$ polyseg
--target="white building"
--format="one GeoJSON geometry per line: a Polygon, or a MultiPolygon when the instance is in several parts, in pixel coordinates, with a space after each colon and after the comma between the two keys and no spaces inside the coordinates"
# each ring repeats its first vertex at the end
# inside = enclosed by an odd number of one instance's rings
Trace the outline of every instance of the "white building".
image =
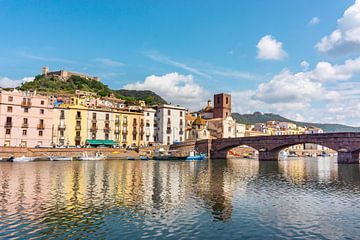
{"type": "Polygon", "coordinates": [[[171,144],[175,142],[181,142],[185,141],[185,121],[186,109],[179,106],[174,106],[165,104],[157,107],[155,115],[156,127],[156,136],[155,141],[164,144],[171,144]]]}
{"type": "Polygon", "coordinates": [[[229,116],[225,118],[215,118],[207,120],[208,122],[208,130],[210,131],[210,135],[213,137],[218,138],[227,138],[244,137],[245,135],[246,126],[243,124],[236,123],[236,121],[230,116],[229,116]]]}
{"type": "Polygon", "coordinates": [[[148,146],[155,142],[154,140],[155,130],[154,124],[155,122],[155,116],[156,110],[151,108],[145,108],[144,111],[144,120],[145,124],[144,129],[144,142],[145,146],[148,146]]]}

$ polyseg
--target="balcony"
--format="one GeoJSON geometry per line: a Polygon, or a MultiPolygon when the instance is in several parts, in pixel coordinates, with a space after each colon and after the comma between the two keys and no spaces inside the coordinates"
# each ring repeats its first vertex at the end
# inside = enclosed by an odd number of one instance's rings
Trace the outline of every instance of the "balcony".
{"type": "Polygon", "coordinates": [[[81,126],[80,125],[76,125],[75,128],[75,130],[81,130],[81,126]]]}
{"type": "Polygon", "coordinates": [[[97,126],[91,126],[90,131],[92,132],[96,132],[98,130],[97,126]]]}
{"type": "Polygon", "coordinates": [[[12,126],[12,122],[6,122],[4,127],[7,128],[11,128],[12,126]]]}
{"type": "Polygon", "coordinates": [[[166,132],[167,134],[171,134],[171,128],[167,128],[166,132]]]}
{"type": "Polygon", "coordinates": [[[107,133],[108,133],[112,130],[108,127],[106,128],[104,128],[104,132],[107,133]]]}
{"type": "Polygon", "coordinates": [[[120,132],[121,131],[117,128],[115,128],[114,132],[115,134],[119,134],[120,132]]]}
{"type": "Polygon", "coordinates": [[[123,126],[127,126],[128,125],[126,120],[125,122],[124,120],[123,125],[123,126]]]}
{"type": "Polygon", "coordinates": [[[180,135],[183,135],[184,133],[183,129],[182,131],[181,129],[179,132],[180,135]]]}
{"type": "Polygon", "coordinates": [[[81,136],[76,136],[75,139],[75,141],[81,141],[81,136]]]}
{"type": "Polygon", "coordinates": [[[123,134],[127,134],[128,132],[127,128],[126,130],[125,128],[122,132],[123,134]]]}
{"type": "Polygon", "coordinates": [[[76,115],[76,120],[81,120],[81,115],[79,116],[80,115],[76,115]]]}
{"type": "Polygon", "coordinates": [[[107,124],[111,123],[110,122],[110,120],[109,119],[105,119],[104,123],[107,124]]]}
{"type": "Polygon", "coordinates": [[[28,123],[23,123],[22,126],[22,128],[28,128],[28,126],[29,128],[28,123]]]}
{"type": "Polygon", "coordinates": [[[58,126],[59,131],[60,130],[64,130],[66,127],[67,126],[63,123],[60,123],[58,126]]]}
{"type": "Polygon", "coordinates": [[[45,129],[45,125],[41,123],[42,124],[38,124],[37,127],[38,130],[44,130],[45,129]]]}
{"type": "Polygon", "coordinates": [[[31,105],[31,101],[22,101],[21,104],[22,107],[31,107],[32,103],[31,105]]]}
{"type": "Polygon", "coordinates": [[[95,118],[93,118],[91,122],[93,123],[97,123],[97,119],[95,118]]]}
{"type": "Polygon", "coordinates": [[[115,120],[115,125],[120,125],[120,121],[119,120],[115,120]]]}

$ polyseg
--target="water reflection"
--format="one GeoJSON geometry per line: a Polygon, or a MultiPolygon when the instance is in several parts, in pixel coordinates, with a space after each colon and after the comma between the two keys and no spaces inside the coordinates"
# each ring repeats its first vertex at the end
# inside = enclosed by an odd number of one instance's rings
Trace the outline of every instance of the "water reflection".
{"type": "Polygon", "coordinates": [[[246,237],[264,234],[275,237],[353,237],[360,233],[353,219],[360,216],[360,209],[356,206],[359,199],[360,173],[358,165],[337,165],[336,160],[329,158],[307,159],[300,158],[271,162],[262,162],[246,159],[217,160],[198,162],[122,161],[84,162],[58,162],[4,163],[0,164],[0,238],[44,237],[51,238],[84,238],[95,237],[115,238],[120,235],[126,237],[164,237],[168,238],[185,237],[215,237],[237,232],[239,236],[246,237]],[[330,218],[331,214],[339,216],[342,221],[330,218]],[[337,224],[335,228],[325,228],[330,224],[337,224]],[[328,208],[328,204],[333,204],[332,213],[328,208]],[[345,216],[349,212],[352,216],[345,216]]]}

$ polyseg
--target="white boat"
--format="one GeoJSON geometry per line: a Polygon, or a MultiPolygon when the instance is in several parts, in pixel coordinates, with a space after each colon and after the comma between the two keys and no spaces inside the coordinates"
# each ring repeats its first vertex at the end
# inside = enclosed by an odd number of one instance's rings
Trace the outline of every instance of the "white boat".
{"type": "Polygon", "coordinates": [[[69,161],[73,160],[73,157],[67,157],[53,156],[49,156],[49,159],[52,161],[69,161]]]}
{"type": "Polygon", "coordinates": [[[77,160],[84,161],[100,160],[104,160],[106,158],[102,153],[98,152],[96,152],[95,156],[88,156],[87,152],[84,152],[82,156],[77,157],[77,160]]]}
{"type": "Polygon", "coordinates": [[[23,156],[21,157],[11,157],[7,160],[10,162],[28,162],[36,160],[36,158],[34,157],[29,157],[23,156]]]}

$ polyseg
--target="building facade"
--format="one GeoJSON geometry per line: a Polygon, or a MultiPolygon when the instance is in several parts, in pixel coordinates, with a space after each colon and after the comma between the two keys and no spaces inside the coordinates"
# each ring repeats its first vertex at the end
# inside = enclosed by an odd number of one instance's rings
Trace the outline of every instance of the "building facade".
{"type": "Polygon", "coordinates": [[[147,146],[152,145],[155,141],[154,142],[155,130],[155,125],[154,127],[155,120],[155,116],[156,110],[151,108],[145,108],[144,111],[144,120],[145,124],[144,129],[144,142],[145,146],[147,146]]]}
{"type": "Polygon", "coordinates": [[[47,146],[52,146],[52,136],[53,132],[52,130],[53,106],[49,104],[48,98],[46,96],[42,96],[30,91],[22,92],[16,90],[10,91],[0,90],[0,129],[2,129],[0,137],[0,146],[20,146],[24,147],[47,146]]]}
{"type": "Polygon", "coordinates": [[[181,142],[185,141],[185,121],[186,109],[182,107],[164,104],[157,107],[155,116],[156,126],[157,126],[156,131],[156,137],[155,141],[164,144],[171,144],[175,142],[181,142]]]}

